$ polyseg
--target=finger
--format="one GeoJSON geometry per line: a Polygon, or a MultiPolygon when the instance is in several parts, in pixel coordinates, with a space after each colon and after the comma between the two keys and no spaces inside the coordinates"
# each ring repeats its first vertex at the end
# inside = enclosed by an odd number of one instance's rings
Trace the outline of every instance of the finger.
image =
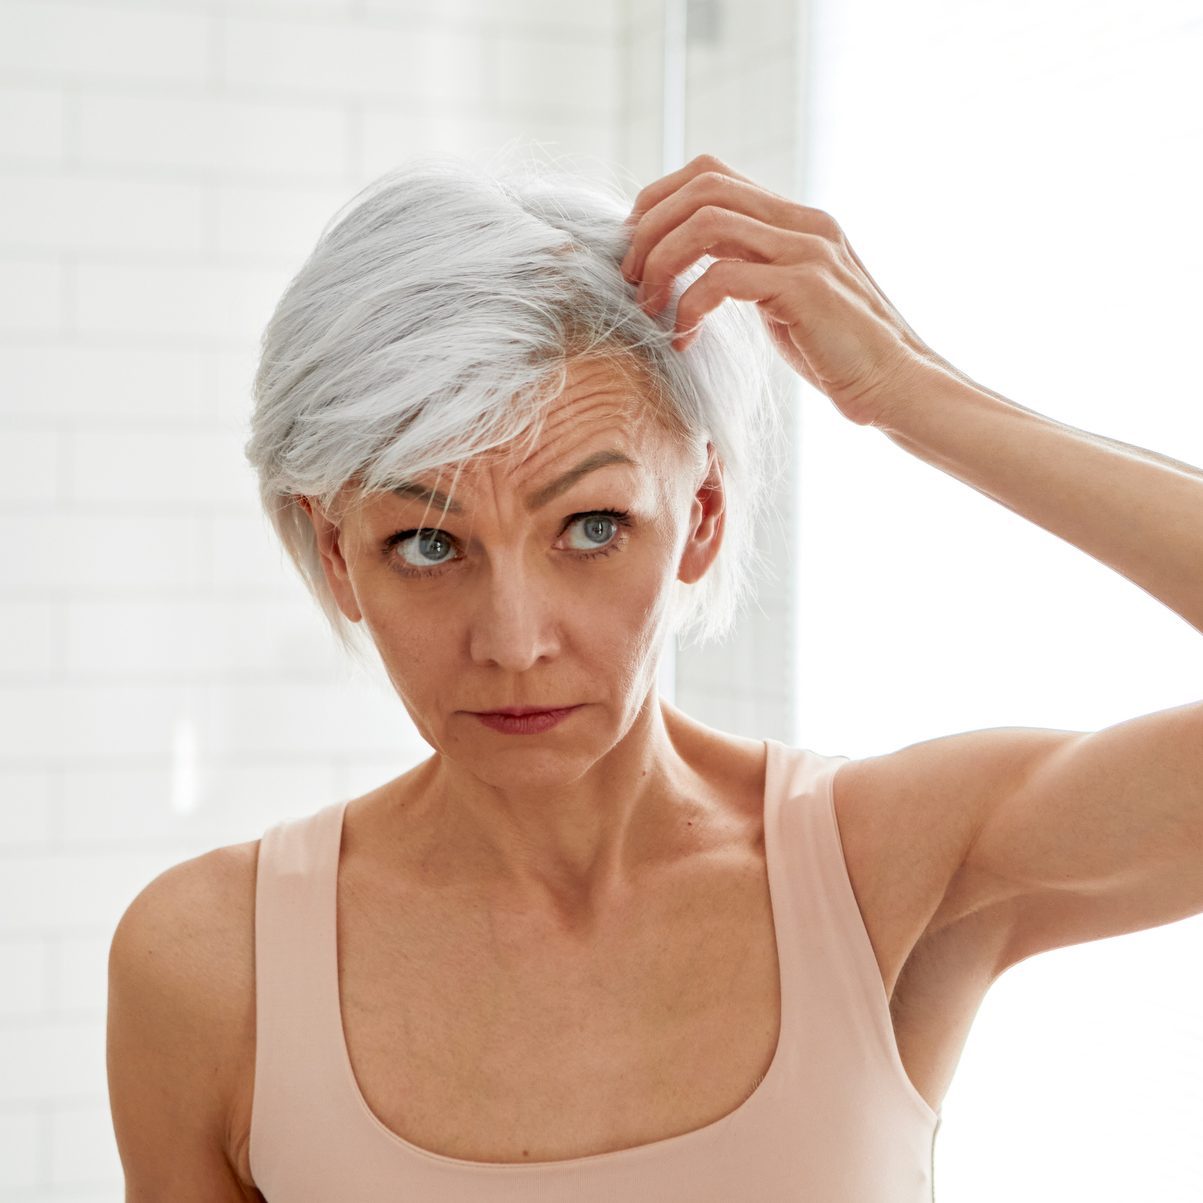
{"type": "Polygon", "coordinates": [[[636,224],[642,215],[694,177],[707,171],[719,172],[751,185],[751,181],[712,155],[701,153],[681,168],[650,183],[637,194],[631,212],[625,223],[636,224]]]}
{"type": "Polygon", "coordinates": [[[717,259],[731,259],[784,263],[796,262],[821,252],[824,244],[818,236],[786,229],[728,209],[706,204],[665,236],[650,252],[643,266],[641,292],[649,312],[656,312],[667,303],[675,277],[707,253],[717,259]]]}
{"type": "Polygon", "coordinates": [[[815,270],[811,264],[752,263],[732,259],[715,262],[681,294],[676,309],[674,327],[674,344],[683,348],[696,334],[704,317],[728,298],[755,302],[771,317],[786,326],[793,327],[804,304],[800,299],[800,294],[815,270]]]}
{"type": "Polygon", "coordinates": [[[752,183],[709,172],[702,172],[644,214],[634,232],[631,244],[622,266],[629,278],[638,279],[645,274],[647,257],[660,241],[705,205],[734,211],[785,230],[830,238],[839,236],[839,227],[832,218],[821,210],[812,209],[766,191],[752,183]]]}
{"type": "Polygon", "coordinates": [[[754,188],[754,182],[739,173],[712,155],[701,154],[677,171],[664,176],[648,185],[637,194],[631,212],[623,223],[632,228],[632,244],[628,249],[621,266],[624,275],[631,276],[630,268],[635,247],[634,239],[645,215],[698,176],[709,173],[727,177],[754,188]]]}

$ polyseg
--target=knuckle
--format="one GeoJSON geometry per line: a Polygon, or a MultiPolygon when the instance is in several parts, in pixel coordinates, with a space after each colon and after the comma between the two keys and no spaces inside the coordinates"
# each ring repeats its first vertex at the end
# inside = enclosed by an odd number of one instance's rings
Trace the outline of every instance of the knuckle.
{"type": "Polygon", "coordinates": [[[800,232],[797,236],[799,244],[803,252],[802,266],[817,267],[824,266],[834,259],[837,251],[837,247],[833,240],[821,234],[813,232],[800,232]]]}
{"type": "Polygon", "coordinates": [[[828,213],[821,209],[809,209],[807,213],[814,231],[824,238],[837,241],[842,237],[842,230],[837,221],[828,213]]]}

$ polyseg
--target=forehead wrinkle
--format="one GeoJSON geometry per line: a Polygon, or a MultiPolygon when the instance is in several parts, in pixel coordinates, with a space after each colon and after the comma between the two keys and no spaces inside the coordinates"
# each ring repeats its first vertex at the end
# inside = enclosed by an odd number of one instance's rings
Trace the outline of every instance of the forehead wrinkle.
{"type": "MultiPolygon", "coordinates": [[[[611,385],[602,385],[558,406],[546,416],[542,444],[517,465],[527,475],[538,475],[541,465],[549,460],[566,457],[568,453],[560,449],[568,441],[577,446],[599,436],[604,429],[613,434],[609,445],[614,448],[628,448],[630,444],[629,434],[647,415],[631,403],[630,395],[623,390],[617,390],[611,385]],[[595,427],[583,439],[576,427],[581,422],[595,427]]],[[[537,498],[546,491],[540,489],[537,498]]]]}
{"type": "MultiPolygon", "coordinates": [[[[524,499],[525,509],[534,511],[564,492],[589,472],[611,463],[626,463],[638,468],[640,464],[622,448],[630,444],[624,436],[643,415],[631,415],[630,406],[616,405],[606,400],[607,390],[599,389],[559,408],[547,421],[544,429],[553,432],[550,438],[545,437],[542,446],[517,465],[528,470],[527,475],[537,474],[539,461],[567,456],[558,446],[571,438],[572,432],[565,429],[558,438],[554,433],[556,427],[564,427],[570,422],[588,421],[598,410],[617,421],[609,424],[616,437],[610,441],[617,445],[594,451],[584,460],[524,499]]],[[[439,467],[434,486],[405,481],[389,490],[392,495],[426,502],[426,515],[432,505],[441,506],[442,513],[465,514],[465,507],[449,493],[444,493],[437,487],[445,469],[439,467]]],[[[455,466],[452,490],[467,466],[461,462],[455,466]]],[[[499,457],[493,453],[482,460],[482,464],[495,464],[499,457]]],[[[575,439],[576,444],[598,438],[596,429],[585,439],[575,439]]]]}
{"type": "MultiPolygon", "coordinates": [[[[626,465],[637,469],[641,467],[640,463],[618,448],[606,448],[597,450],[534,493],[523,498],[524,508],[529,512],[534,512],[574,486],[586,476],[607,466],[626,465]]],[[[461,504],[436,488],[441,474],[436,479],[436,486],[428,490],[421,486],[404,484],[393,490],[396,495],[427,502],[422,521],[424,526],[432,505],[441,504],[443,516],[450,512],[462,514],[466,511],[461,504]]]]}

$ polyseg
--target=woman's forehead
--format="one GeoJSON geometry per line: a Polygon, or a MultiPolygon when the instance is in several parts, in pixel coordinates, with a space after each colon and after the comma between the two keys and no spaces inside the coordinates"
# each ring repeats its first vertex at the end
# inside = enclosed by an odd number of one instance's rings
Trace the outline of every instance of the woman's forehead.
{"type": "Polygon", "coordinates": [[[683,474],[688,462],[680,436],[669,430],[651,402],[645,385],[628,365],[594,359],[569,361],[566,388],[542,405],[538,421],[507,443],[474,456],[405,475],[386,490],[363,495],[351,481],[346,492],[350,507],[392,507],[398,500],[410,498],[429,504],[440,512],[457,513],[471,505],[472,496],[481,488],[491,492],[497,488],[523,495],[534,509],[588,474],[612,463],[625,464],[632,475],[652,476],[665,484],[683,474]]]}

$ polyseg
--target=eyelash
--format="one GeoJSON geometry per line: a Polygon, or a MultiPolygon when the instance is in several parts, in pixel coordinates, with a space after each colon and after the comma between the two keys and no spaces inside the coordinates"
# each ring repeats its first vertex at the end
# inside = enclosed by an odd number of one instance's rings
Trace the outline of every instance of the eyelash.
{"type": "MultiPolygon", "coordinates": [[[[620,529],[612,542],[594,551],[572,553],[580,560],[590,560],[605,556],[625,546],[627,541],[623,528],[629,529],[632,525],[628,511],[613,509],[597,509],[571,515],[565,523],[564,530],[581,519],[599,516],[610,517],[620,529]]],[[[451,560],[427,569],[416,569],[401,563],[394,557],[389,555],[390,566],[403,576],[418,578],[429,578],[440,574],[446,566],[456,562],[451,560]]],[[[395,546],[415,536],[425,534],[441,534],[454,544],[454,541],[437,528],[420,528],[398,532],[388,537],[383,545],[385,553],[390,554],[395,546]]]]}

